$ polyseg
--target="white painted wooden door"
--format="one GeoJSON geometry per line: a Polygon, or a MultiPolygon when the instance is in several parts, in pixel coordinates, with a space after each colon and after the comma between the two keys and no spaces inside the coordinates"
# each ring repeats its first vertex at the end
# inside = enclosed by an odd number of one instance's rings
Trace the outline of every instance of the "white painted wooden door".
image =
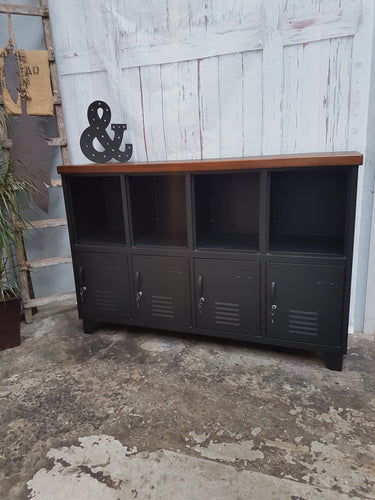
{"type": "MultiPolygon", "coordinates": [[[[353,149],[365,151],[374,9],[373,0],[204,0],[64,0],[49,0],[50,12],[71,157],[73,163],[88,162],[79,149],[79,137],[87,125],[86,109],[93,100],[102,99],[111,106],[113,123],[127,123],[128,129],[125,140],[134,144],[133,160],[191,159],[282,153],[327,151],[353,149]]],[[[358,198],[359,221],[357,225],[354,262],[351,322],[360,322],[363,315],[371,210],[366,209],[372,200],[371,187],[375,170],[371,167],[360,171],[358,198]]]]}

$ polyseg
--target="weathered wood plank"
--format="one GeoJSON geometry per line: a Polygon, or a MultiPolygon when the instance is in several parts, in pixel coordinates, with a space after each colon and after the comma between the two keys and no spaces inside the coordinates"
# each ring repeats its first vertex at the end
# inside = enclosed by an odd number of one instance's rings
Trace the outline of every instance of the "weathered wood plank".
{"type": "Polygon", "coordinates": [[[0,3],[0,13],[6,14],[9,12],[10,14],[21,15],[33,16],[42,17],[48,17],[49,13],[48,8],[44,7],[38,7],[18,5],[6,4],[0,3]]]}
{"type": "MultiPolygon", "coordinates": [[[[204,32],[200,37],[197,35],[193,38],[189,37],[179,40],[165,38],[156,44],[131,47],[120,47],[119,63],[122,68],[137,66],[143,66],[176,62],[207,58],[219,55],[231,54],[244,51],[257,50],[262,47],[262,37],[259,25],[255,26],[250,26],[245,29],[234,31],[226,31],[222,33],[208,33],[204,32]],[[164,49],[168,46],[168,50],[164,49]]],[[[65,65],[65,61],[62,70],[66,73],[65,65]]],[[[76,64],[76,70],[78,70],[77,63],[75,60],[76,64]]]]}
{"type": "Polygon", "coordinates": [[[283,129],[283,152],[323,150],[338,150],[347,148],[348,128],[349,121],[348,117],[350,98],[350,80],[348,76],[351,70],[352,37],[339,40],[324,40],[317,44],[302,44],[284,49],[284,70],[283,129]]]}
{"type": "Polygon", "coordinates": [[[126,123],[130,141],[133,145],[133,152],[132,161],[147,161],[148,158],[147,153],[145,136],[143,102],[142,97],[141,75],[140,68],[130,68],[122,71],[121,76],[121,84],[123,91],[123,97],[122,104],[126,117],[126,123]]]}
{"type": "Polygon", "coordinates": [[[263,60],[263,138],[262,151],[266,154],[276,154],[281,152],[281,144],[282,140],[281,135],[282,128],[281,126],[282,114],[281,110],[282,104],[283,59],[283,54],[282,37],[279,30],[282,7],[282,2],[268,2],[264,3],[264,37],[263,60]]]}
{"type": "MultiPolygon", "coordinates": [[[[138,7],[132,6],[138,23],[130,22],[126,12],[117,21],[115,46],[108,47],[103,36],[97,36],[97,30],[93,29],[92,8],[89,16],[83,10],[82,17],[70,18],[69,28],[66,34],[65,48],[61,47],[59,61],[60,74],[68,74],[107,70],[108,54],[118,50],[117,58],[120,68],[125,68],[172,63],[197,59],[197,53],[200,59],[221,55],[263,49],[264,33],[264,21],[261,16],[263,9],[257,4],[249,7],[242,2],[224,3],[213,8],[210,3],[203,9],[200,3],[194,2],[189,4],[170,2],[166,6],[165,1],[152,13],[152,5],[140,15],[138,7]],[[81,22],[80,27],[76,26],[78,18],[81,22]]],[[[353,0],[343,0],[339,3],[331,0],[324,10],[320,10],[320,2],[298,2],[299,9],[286,9],[280,18],[277,28],[280,32],[283,45],[307,43],[324,39],[351,36],[357,33],[361,10],[361,4],[353,0]]],[[[268,1],[264,6],[266,12],[278,6],[268,1]]],[[[99,25],[101,17],[97,12],[95,19],[99,25]]]]}
{"type": "Polygon", "coordinates": [[[165,150],[166,160],[175,160],[181,157],[181,146],[179,134],[180,123],[179,122],[179,86],[177,70],[177,63],[173,63],[160,66],[161,85],[162,111],[165,150]]]}
{"type": "MultiPolygon", "coordinates": [[[[61,105],[61,97],[58,95],[54,95],[53,98],[53,104],[56,105],[61,105]]],[[[2,94],[0,94],[0,105],[3,105],[4,103],[4,99],[2,94]]]]}
{"type": "MultiPolygon", "coordinates": [[[[67,144],[67,139],[63,137],[59,138],[48,138],[46,143],[50,146],[56,146],[54,147],[62,146],[66,146],[67,144]]],[[[11,139],[6,139],[2,141],[2,147],[7,148],[11,148],[13,143],[11,139]]]]}
{"type": "Polygon", "coordinates": [[[32,309],[33,307],[37,307],[45,305],[52,303],[71,299],[72,300],[76,298],[76,292],[73,291],[65,293],[53,295],[46,297],[32,299],[24,300],[23,303],[25,309],[32,309]]]}
{"type": "Polygon", "coordinates": [[[145,136],[148,160],[166,160],[166,151],[165,136],[163,114],[162,93],[161,74],[160,66],[148,66],[141,69],[142,95],[144,116],[145,136]]]}
{"type": "Polygon", "coordinates": [[[222,158],[204,159],[177,161],[169,162],[164,160],[160,161],[156,161],[133,163],[129,162],[125,163],[99,164],[71,165],[63,165],[58,167],[58,173],[62,174],[87,173],[134,173],[157,172],[199,172],[219,170],[225,170],[230,171],[252,169],[277,168],[294,168],[315,166],[328,167],[334,165],[338,166],[343,165],[361,165],[363,160],[363,155],[355,151],[342,151],[340,152],[306,153],[294,154],[272,155],[265,155],[250,157],[222,158]]]}
{"type": "MultiPolygon", "coordinates": [[[[65,50],[71,52],[73,56],[75,52],[78,48],[83,49],[89,47],[100,47],[104,45],[104,40],[103,29],[98,29],[99,25],[102,28],[104,24],[102,18],[102,8],[92,8],[92,4],[87,0],[81,0],[78,2],[75,0],[48,0],[53,36],[54,34],[54,45],[56,53],[60,53],[65,50]],[[96,22],[96,30],[94,25],[90,23],[94,18],[96,22]],[[86,27],[89,23],[89,29],[86,27]]],[[[90,63],[94,63],[93,59],[90,63]]]]}
{"type": "Polygon", "coordinates": [[[29,221],[31,222],[27,225],[26,229],[40,229],[54,227],[66,226],[67,224],[67,220],[64,216],[64,218],[50,219],[46,219],[34,221],[29,221]]]}
{"type": "MultiPolygon", "coordinates": [[[[70,75],[97,72],[103,72],[107,70],[108,61],[106,56],[105,56],[107,48],[104,46],[96,46],[88,48],[86,47],[80,47],[76,49],[70,49],[58,52],[58,57],[59,75],[70,75]]],[[[56,55],[57,51],[55,51],[56,55]]]]}
{"type": "Polygon", "coordinates": [[[243,156],[257,155],[261,154],[262,150],[263,107],[262,84],[262,51],[254,51],[252,52],[247,52],[243,54],[243,129],[243,156]]]}
{"type": "Polygon", "coordinates": [[[241,53],[229,56],[219,56],[219,96],[220,94],[219,107],[220,119],[218,125],[220,132],[220,157],[243,156],[243,146],[244,142],[243,131],[243,62],[241,53]]]}
{"type": "Polygon", "coordinates": [[[329,42],[329,63],[327,85],[326,132],[327,149],[335,150],[348,148],[349,123],[350,81],[349,77],[351,70],[352,38],[345,38],[340,40],[334,39],[329,42]]]}
{"type": "Polygon", "coordinates": [[[199,108],[201,155],[202,158],[216,158],[220,156],[220,105],[219,82],[219,65],[217,56],[209,59],[204,59],[198,62],[199,108]]]}
{"type": "Polygon", "coordinates": [[[71,263],[72,259],[71,255],[64,255],[66,256],[61,256],[49,258],[40,259],[31,261],[26,261],[22,267],[20,269],[23,271],[34,268],[41,268],[46,267],[63,264],[71,263]]]}
{"type": "Polygon", "coordinates": [[[284,67],[282,121],[282,152],[289,152],[323,150],[327,149],[326,130],[327,85],[329,62],[329,41],[325,41],[320,44],[312,44],[292,46],[284,48],[284,67]]]}
{"type": "Polygon", "coordinates": [[[179,118],[178,128],[180,149],[178,159],[192,159],[200,157],[200,139],[199,116],[198,78],[198,62],[196,61],[178,63],[178,76],[179,98],[178,108],[179,118]]]}
{"type": "Polygon", "coordinates": [[[288,45],[313,42],[328,39],[343,37],[353,36],[358,30],[361,8],[360,2],[349,0],[344,0],[339,6],[336,2],[328,2],[328,9],[318,12],[309,12],[305,4],[305,11],[303,17],[297,17],[294,15],[290,17],[283,17],[281,26],[283,45],[288,45]]]}

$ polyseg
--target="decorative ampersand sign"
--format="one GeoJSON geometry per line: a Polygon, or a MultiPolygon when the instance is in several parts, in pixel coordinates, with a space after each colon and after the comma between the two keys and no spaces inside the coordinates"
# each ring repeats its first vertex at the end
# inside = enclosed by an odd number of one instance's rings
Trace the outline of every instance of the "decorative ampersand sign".
{"type": "Polygon", "coordinates": [[[80,146],[83,153],[89,160],[99,163],[103,163],[107,162],[113,158],[121,162],[126,162],[132,157],[133,147],[130,143],[125,145],[125,151],[120,151],[120,147],[122,142],[124,132],[127,128],[126,124],[111,124],[111,130],[115,132],[112,140],[106,131],[111,119],[111,111],[109,106],[103,101],[94,101],[88,106],[87,115],[90,126],[85,129],[80,138],[80,146]],[[104,151],[99,151],[94,148],[94,140],[96,139],[104,151]],[[102,115],[99,114],[99,109],[102,109],[102,115]]]}

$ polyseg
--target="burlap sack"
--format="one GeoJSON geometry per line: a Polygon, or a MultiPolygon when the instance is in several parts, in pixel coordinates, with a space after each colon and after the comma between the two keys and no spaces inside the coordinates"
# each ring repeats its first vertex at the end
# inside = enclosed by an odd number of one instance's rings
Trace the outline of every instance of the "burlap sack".
{"type": "MultiPolygon", "coordinates": [[[[53,116],[53,99],[50,78],[49,64],[47,51],[39,50],[23,50],[19,52],[23,55],[20,59],[22,62],[19,68],[20,76],[24,84],[27,96],[27,114],[31,115],[48,116],[53,116]]],[[[17,115],[21,114],[21,99],[19,93],[17,102],[15,103],[8,92],[3,72],[4,60],[4,52],[0,52],[0,80],[5,109],[8,115],[17,115]]]]}

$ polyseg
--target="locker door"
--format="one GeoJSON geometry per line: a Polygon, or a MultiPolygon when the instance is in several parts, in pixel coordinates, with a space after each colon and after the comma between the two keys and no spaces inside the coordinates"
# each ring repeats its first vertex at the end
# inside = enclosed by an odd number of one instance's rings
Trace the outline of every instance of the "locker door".
{"type": "Polygon", "coordinates": [[[78,304],[81,317],[96,320],[112,320],[131,317],[131,308],[128,265],[126,255],[114,253],[78,252],[75,255],[74,262],[78,304]]]}
{"type": "Polygon", "coordinates": [[[138,255],[132,257],[133,267],[133,275],[135,289],[134,293],[136,301],[136,317],[138,321],[143,321],[147,323],[165,324],[191,326],[190,286],[188,260],[187,258],[179,257],[144,256],[138,255]]]}
{"type": "Polygon", "coordinates": [[[268,263],[267,268],[267,335],[272,338],[290,340],[334,346],[340,345],[341,339],[343,305],[344,275],[345,271],[343,267],[297,264],[286,264],[268,263]]]}
{"type": "Polygon", "coordinates": [[[242,333],[249,335],[260,335],[260,264],[256,262],[202,259],[195,259],[195,281],[197,325],[201,328],[242,333]]]}

